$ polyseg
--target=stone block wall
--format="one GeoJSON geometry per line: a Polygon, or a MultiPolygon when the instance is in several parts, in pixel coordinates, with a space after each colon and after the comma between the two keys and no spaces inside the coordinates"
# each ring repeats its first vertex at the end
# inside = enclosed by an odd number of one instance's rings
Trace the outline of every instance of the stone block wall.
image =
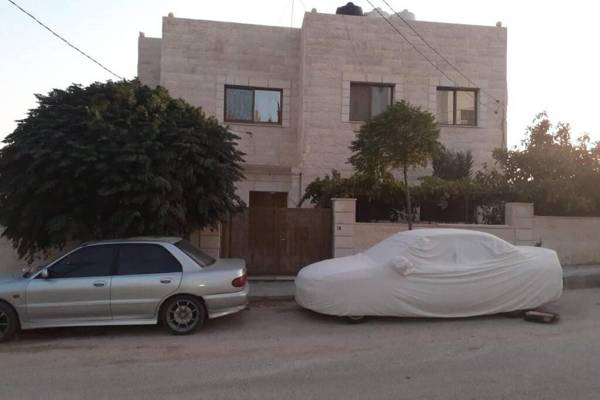
{"type": "Polygon", "coordinates": [[[216,259],[220,257],[221,239],[221,226],[220,224],[216,227],[207,227],[201,230],[193,232],[190,238],[191,242],[207,254],[216,259]]]}
{"type": "Polygon", "coordinates": [[[333,238],[332,242],[333,248],[332,253],[334,257],[341,257],[353,254],[355,253],[354,240],[354,234],[356,214],[356,199],[336,198],[332,200],[333,222],[333,238]]]}
{"type": "MultiPolygon", "coordinates": [[[[0,278],[19,273],[25,268],[29,268],[28,262],[20,259],[17,252],[13,247],[11,242],[5,238],[0,238],[0,278]]],[[[220,253],[221,229],[220,225],[214,228],[207,228],[193,232],[190,237],[190,241],[206,253],[215,258],[219,258],[220,253]]],[[[55,249],[46,253],[37,255],[31,266],[35,267],[49,262],[77,247],[78,243],[71,243],[61,250],[55,249]]],[[[0,227],[0,231],[4,228],[0,227]]]]}
{"type": "MultiPolygon", "coordinates": [[[[300,198],[309,183],[336,168],[347,176],[353,171],[347,161],[350,154],[349,145],[362,123],[349,121],[349,99],[351,82],[389,83],[394,85],[394,100],[405,99],[435,113],[437,108],[436,87],[441,86],[477,87],[481,89],[478,105],[478,127],[441,127],[441,141],[451,150],[472,150],[476,168],[492,161],[492,150],[505,144],[503,127],[507,94],[506,75],[506,28],[412,21],[413,26],[469,78],[465,79],[425,46],[415,34],[398,19],[393,20],[400,31],[435,63],[444,69],[448,77],[444,77],[381,19],[306,12],[301,29],[164,17],[162,39],[140,37],[138,69],[141,81],[150,84],[159,83],[177,97],[181,97],[222,121],[224,117],[224,85],[230,84],[282,89],[282,124],[277,126],[231,123],[230,128],[239,135],[239,147],[244,153],[247,165],[285,167],[290,169],[288,181],[290,198],[300,198]],[[487,94],[502,101],[497,105],[487,94]]],[[[431,169],[422,169],[412,172],[413,178],[431,173],[431,169]]],[[[249,176],[247,187],[264,185],[249,176]]]]}
{"type": "Polygon", "coordinates": [[[162,42],[160,38],[154,38],[146,37],[141,31],[138,40],[138,77],[141,82],[149,86],[154,87],[160,84],[160,74],[161,52],[161,48],[162,42]]]}
{"type": "MultiPolygon", "coordinates": [[[[332,199],[332,205],[334,216],[334,222],[333,251],[334,257],[338,257],[357,253],[366,249],[396,233],[408,230],[407,224],[397,223],[357,223],[355,219],[356,199],[332,199]]],[[[443,224],[439,223],[423,224],[414,224],[413,229],[428,228],[447,228],[475,230],[490,233],[516,245],[534,245],[533,220],[533,205],[529,203],[506,203],[506,225],[458,224],[443,224]]]]}
{"type": "Polygon", "coordinates": [[[533,238],[535,242],[540,242],[542,246],[556,250],[563,264],[570,265],[600,264],[600,218],[588,217],[567,217],[545,216],[535,216],[533,220],[533,238]]]}
{"type": "MultiPolygon", "coordinates": [[[[558,254],[560,260],[563,265],[575,265],[600,264],[600,248],[598,240],[600,233],[600,218],[588,217],[572,217],[538,216],[534,215],[534,205],[530,203],[507,203],[505,207],[505,225],[451,224],[414,224],[414,229],[425,228],[451,228],[476,230],[490,233],[516,245],[538,245],[555,250],[558,254]]],[[[355,199],[333,199],[332,204],[334,215],[334,226],[333,255],[337,257],[353,254],[363,250],[398,232],[408,230],[407,224],[389,223],[355,223],[355,199]]]]}
{"type": "MultiPolygon", "coordinates": [[[[362,123],[349,121],[350,82],[388,83],[394,85],[394,100],[404,99],[434,113],[437,109],[437,86],[480,87],[477,127],[441,126],[441,141],[451,150],[472,150],[475,169],[492,161],[492,149],[504,146],[504,106],[507,97],[506,68],[506,28],[412,21],[411,23],[427,40],[468,77],[468,81],[427,48],[399,19],[395,21],[396,27],[444,70],[450,79],[443,76],[409,45],[380,18],[372,18],[314,13],[306,13],[304,19],[301,38],[302,60],[302,126],[301,165],[306,183],[335,169],[348,176],[352,171],[347,161],[350,154],[349,145],[362,123]],[[496,104],[487,94],[503,102],[496,104]]],[[[429,170],[415,171],[414,177],[427,174],[429,170]]]]}
{"type": "Polygon", "coordinates": [[[298,163],[297,140],[297,126],[299,103],[300,29],[164,17],[160,71],[160,82],[173,96],[183,98],[229,126],[239,137],[239,149],[245,153],[246,164],[292,167],[298,163]],[[282,125],[230,123],[224,122],[225,85],[238,85],[278,89],[282,90],[282,125]]]}

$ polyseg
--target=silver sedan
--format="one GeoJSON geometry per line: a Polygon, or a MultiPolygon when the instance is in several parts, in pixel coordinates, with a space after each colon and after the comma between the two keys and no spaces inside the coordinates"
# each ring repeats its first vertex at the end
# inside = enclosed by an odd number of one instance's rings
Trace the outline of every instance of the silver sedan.
{"type": "Polygon", "coordinates": [[[201,326],[206,320],[238,312],[247,306],[249,287],[247,283],[245,261],[238,259],[213,259],[188,242],[179,238],[140,238],[93,242],[84,244],[44,267],[16,278],[0,280],[0,342],[10,339],[21,329],[76,326],[164,324],[173,334],[189,334],[201,326]]]}

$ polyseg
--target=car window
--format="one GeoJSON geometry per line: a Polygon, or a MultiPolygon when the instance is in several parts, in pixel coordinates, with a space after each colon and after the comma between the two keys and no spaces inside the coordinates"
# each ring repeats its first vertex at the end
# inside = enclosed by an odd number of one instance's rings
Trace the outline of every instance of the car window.
{"type": "Polygon", "coordinates": [[[81,248],[71,253],[57,262],[48,269],[49,274],[49,278],[70,278],[110,276],[114,259],[116,246],[110,245],[95,245],[81,248]]]}
{"type": "Polygon", "coordinates": [[[162,246],[154,244],[125,244],[119,246],[117,273],[119,275],[157,274],[164,273],[182,272],[181,264],[162,246]]]}
{"type": "Polygon", "coordinates": [[[185,240],[182,240],[174,244],[178,248],[191,258],[198,264],[203,267],[208,266],[214,263],[215,259],[202,251],[195,246],[191,243],[185,240]]]}

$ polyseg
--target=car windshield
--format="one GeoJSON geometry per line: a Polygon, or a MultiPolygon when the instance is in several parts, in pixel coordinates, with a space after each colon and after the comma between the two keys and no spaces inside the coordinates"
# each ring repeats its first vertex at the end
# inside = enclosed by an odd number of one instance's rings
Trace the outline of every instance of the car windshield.
{"type": "Polygon", "coordinates": [[[208,266],[214,263],[215,259],[210,256],[199,249],[191,243],[185,240],[182,240],[174,244],[178,248],[191,258],[198,264],[203,267],[208,266]]]}

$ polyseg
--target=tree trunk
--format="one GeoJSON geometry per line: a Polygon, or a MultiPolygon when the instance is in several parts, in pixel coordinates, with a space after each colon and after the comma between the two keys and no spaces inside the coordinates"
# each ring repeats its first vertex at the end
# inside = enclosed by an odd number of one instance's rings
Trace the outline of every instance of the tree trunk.
{"type": "Polygon", "coordinates": [[[412,231],[412,209],[410,193],[410,189],[408,184],[407,173],[407,167],[403,165],[403,170],[405,189],[405,202],[407,210],[408,227],[410,231],[411,229],[412,231]]]}

